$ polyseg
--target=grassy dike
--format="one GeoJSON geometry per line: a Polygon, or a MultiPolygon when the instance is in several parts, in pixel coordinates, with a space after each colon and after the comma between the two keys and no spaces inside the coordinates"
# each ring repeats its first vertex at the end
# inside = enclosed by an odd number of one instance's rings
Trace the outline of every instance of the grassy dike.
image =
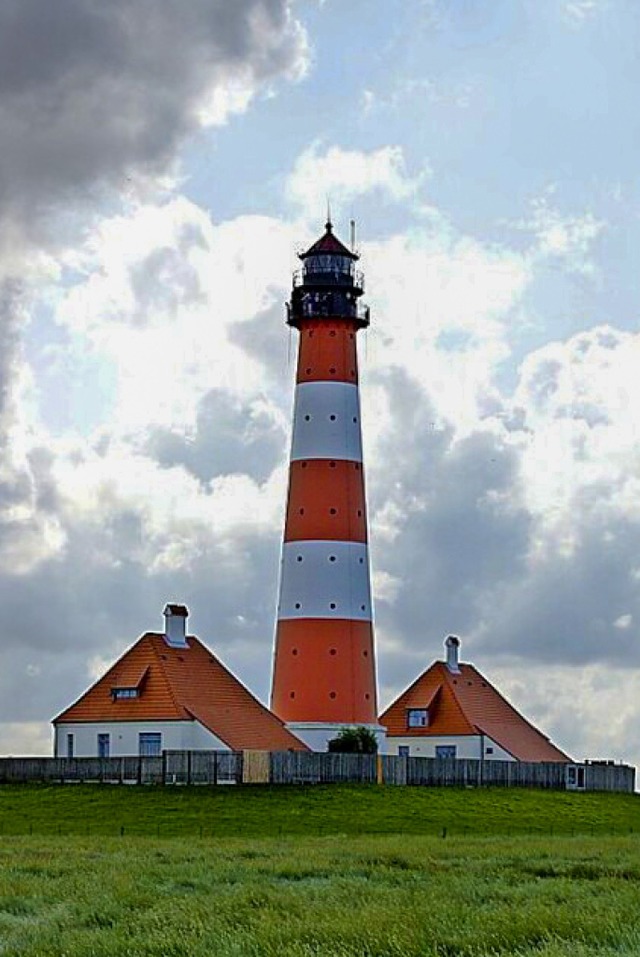
{"type": "Polygon", "coordinates": [[[446,828],[447,835],[627,835],[640,832],[640,799],[637,795],[553,792],[519,789],[441,789],[365,786],[341,786],[149,787],[72,784],[49,786],[0,786],[0,835],[88,835],[125,836],[261,837],[294,835],[317,836],[336,834],[396,834],[441,836],[446,828]]]}
{"type": "Polygon", "coordinates": [[[0,954],[4,957],[374,957],[488,957],[493,954],[526,957],[636,957],[640,952],[640,802],[635,795],[573,794],[523,790],[472,790],[341,786],[180,788],[69,785],[0,787],[0,954]]]}
{"type": "Polygon", "coordinates": [[[188,839],[4,837],[0,842],[0,953],[5,957],[295,957],[487,957],[494,954],[527,957],[635,957],[640,951],[640,841],[636,838],[442,838],[398,835],[385,836],[188,839]]]}

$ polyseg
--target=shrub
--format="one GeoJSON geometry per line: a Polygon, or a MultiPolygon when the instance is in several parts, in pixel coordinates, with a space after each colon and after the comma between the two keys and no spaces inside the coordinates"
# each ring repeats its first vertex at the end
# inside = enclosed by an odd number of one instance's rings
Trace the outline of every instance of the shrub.
{"type": "Polygon", "coordinates": [[[346,727],[342,728],[335,738],[331,739],[328,743],[328,751],[334,753],[377,754],[378,746],[376,737],[373,731],[363,726],[357,727],[346,727]]]}

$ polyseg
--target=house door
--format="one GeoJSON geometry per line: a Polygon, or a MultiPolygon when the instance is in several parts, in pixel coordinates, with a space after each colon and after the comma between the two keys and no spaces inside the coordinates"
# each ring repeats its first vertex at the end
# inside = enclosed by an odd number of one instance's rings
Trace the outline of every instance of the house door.
{"type": "Polygon", "coordinates": [[[586,786],[586,778],[585,767],[580,765],[566,765],[565,781],[567,790],[584,790],[586,786]]]}
{"type": "Polygon", "coordinates": [[[101,733],[97,735],[98,755],[99,758],[109,758],[110,754],[110,735],[107,733],[101,733]]]}

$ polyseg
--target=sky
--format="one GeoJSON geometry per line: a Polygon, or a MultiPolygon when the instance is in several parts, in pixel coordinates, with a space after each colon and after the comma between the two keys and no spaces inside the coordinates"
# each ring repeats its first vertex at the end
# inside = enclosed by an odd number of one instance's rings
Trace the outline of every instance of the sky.
{"type": "Polygon", "coordinates": [[[442,652],[447,633],[461,636],[461,659],[471,661],[560,746],[574,756],[640,762],[640,488],[639,175],[640,6],[633,0],[491,0],[169,0],[2,0],[0,21],[0,754],[50,754],[52,720],[145,630],[160,630],[166,600],[189,605],[191,629],[264,701],[268,700],[297,336],[283,322],[297,252],[321,234],[329,197],[336,232],[346,240],[354,217],[373,322],[360,337],[361,383],[381,707],[385,706],[442,652]]]}

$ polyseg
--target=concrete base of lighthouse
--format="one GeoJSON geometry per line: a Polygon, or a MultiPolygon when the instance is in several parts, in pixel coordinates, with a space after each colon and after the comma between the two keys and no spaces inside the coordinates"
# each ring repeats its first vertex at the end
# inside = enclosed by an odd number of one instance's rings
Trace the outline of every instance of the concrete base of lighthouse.
{"type": "Polygon", "coordinates": [[[361,725],[346,723],[293,722],[285,725],[287,729],[307,745],[313,752],[327,752],[329,740],[335,738],[344,727],[365,727],[375,734],[378,745],[378,754],[386,753],[386,739],[387,729],[379,725],[367,724],[361,725]]]}

